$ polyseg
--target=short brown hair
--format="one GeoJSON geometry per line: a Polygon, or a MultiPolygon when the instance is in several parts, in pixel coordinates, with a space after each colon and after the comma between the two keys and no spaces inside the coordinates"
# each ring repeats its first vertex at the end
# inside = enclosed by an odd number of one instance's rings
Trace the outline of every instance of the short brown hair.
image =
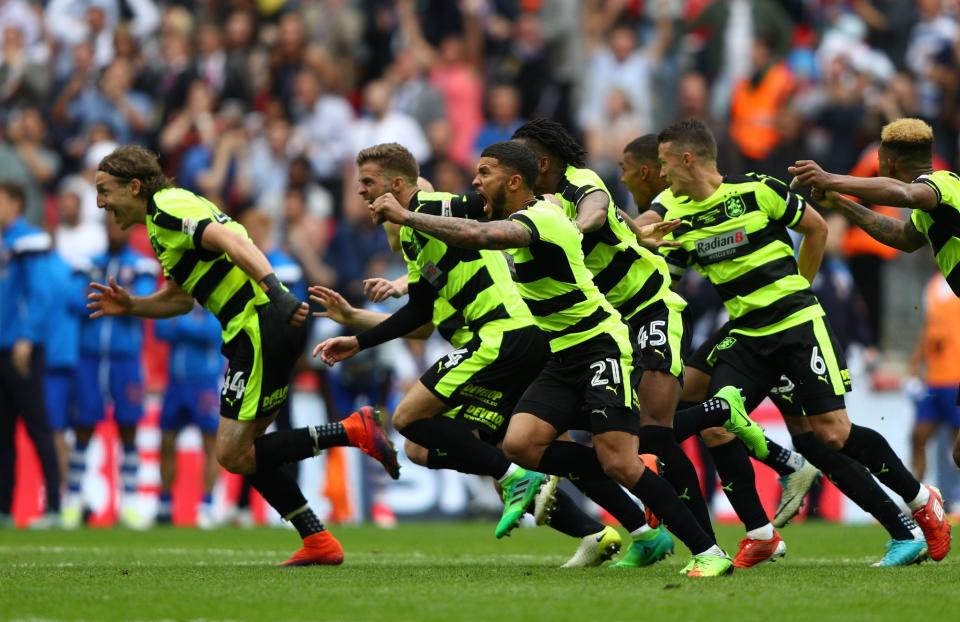
{"type": "Polygon", "coordinates": [[[124,181],[140,180],[144,195],[148,198],[160,190],[171,187],[174,182],[165,176],[161,168],[156,154],[142,147],[134,145],[120,146],[101,160],[97,170],[104,172],[124,181]]]}
{"type": "Polygon", "coordinates": [[[388,175],[400,175],[409,183],[416,184],[419,176],[419,167],[417,161],[408,149],[397,143],[382,143],[362,150],[357,154],[356,163],[358,167],[368,162],[377,162],[388,175]]]}
{"type": "Polygon", "coordinates": [[[912,160],[927,161],[931,160],[934,136],[932,127],[922,120],[915,118],[900,118],[884,126],[881,132],[881,146],[901,158],[912,160]]]}
{"type": "Polygon", "coordinates": [[[659,144],[674,142],[704,160],[715,162],[717,158],[717,148],[715,139],[711,131],[702,121],[695,119],[687,119],[673,124],[660,132],[657,137],[659,144]]]}

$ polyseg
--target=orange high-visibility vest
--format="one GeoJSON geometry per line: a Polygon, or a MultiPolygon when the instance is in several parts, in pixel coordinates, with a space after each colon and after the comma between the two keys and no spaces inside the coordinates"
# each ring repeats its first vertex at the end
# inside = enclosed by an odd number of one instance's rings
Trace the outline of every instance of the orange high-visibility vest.
{"type": "Polygon", "coordinates": [[[756,160],[760,160],[766,157],[780,141],[780,134],[776,126],[777,115],[793,90],[794,80],[789,70],[784,64],[780,63],[770,68],[755,88],[749,79],[743,79],[735,86],[731,109],[731,136],[746,157],[756,160]]]}

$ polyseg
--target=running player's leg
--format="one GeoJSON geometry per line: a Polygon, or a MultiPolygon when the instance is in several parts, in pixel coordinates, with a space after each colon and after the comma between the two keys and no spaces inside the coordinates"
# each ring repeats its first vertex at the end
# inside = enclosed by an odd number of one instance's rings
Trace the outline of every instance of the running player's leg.
{"type": "Polygon", "coordinates": [[[841,349],[824,318],[820,317],[789,330],[790,336],[783,338],[788,377],[797,381],[799,395],[814,433],[819,441],[855,460],[867,468],[885,485],[903,498],[912,511],[926,538],[931,558],[938,561],[948,554],[951,539],[950,525],[945,521],[940,494],[935,488],[922,484],[913,476],[883,437],[873,429],[851,423],[846,411],[843,396],[850,388],[849,374],[841,349]]]}
{"type": "Polygon", "coordinates": [[[677,441],[673,431],[673,420],[682,388],[684,369],[682,352],[689,347],[689,327],[685,326],[681,312],[661,302],[629,322],[636,338],[637,358],[642,374],[635,389],[640,413],[639,439],[641,452],[656,454],[664,465],[661,474],[674,488],[708,534],[714,536],[709,513],[703,497],[695,468],[677,441]]]}
{"type": "Polygon", "coordinates": [[[949,413],[944,413],[944,406],[950,409],[956,409],[953,399],[943,400],[938,389],[928,388],[917,405],[914,425],[911,434],[911,463],[912,471],[916,477],[922,479],[926,471],[926,448],[929,441],[939,429],[941,420],[948,420],[949,413]]]}

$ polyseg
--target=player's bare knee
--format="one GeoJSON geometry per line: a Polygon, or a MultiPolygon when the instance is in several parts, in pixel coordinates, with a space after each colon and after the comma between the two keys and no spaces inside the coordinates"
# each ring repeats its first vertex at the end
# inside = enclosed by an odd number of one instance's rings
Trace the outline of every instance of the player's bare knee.
{"type": "Polygon", "coordinates": [[[428,449],[409,440],[406,440],[404,444],[404,452],[410,461],[420,466],[427,467],[429,451],[428,449]]]}
{"type": "Polygon", "coordinates": [[[220,465],[230,473],[245,475],[255,473],[255,455],[252,447],[242,449],[221,444],[218,444],[216,454],[217,460],[220,465]]]}
{"type": "Polygon", "coordinates": [[[539,464],[542,453],[542,449],[530,443],[525,439],[515,436],[508,435],[503,441],[502,450],[506,457],[512,462],[525,468],[536,469],[539,464]]]}
{"type": "Polygon", "coordinates": [[[597,455],[605,474],[613,480],[625,486],[631,486],[636,483],[643,471],[643,463],[635,456],[628,456],[606,452],[597,455]]]}

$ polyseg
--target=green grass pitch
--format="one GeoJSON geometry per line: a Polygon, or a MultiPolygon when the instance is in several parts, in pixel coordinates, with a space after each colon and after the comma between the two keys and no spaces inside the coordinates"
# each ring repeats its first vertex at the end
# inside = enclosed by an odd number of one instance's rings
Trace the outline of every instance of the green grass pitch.
{"type": "MultiPolygon", "coordinates": [[[[896,620],[953,619],[960,606],[960,552],[942,562],[897,569],[876,569],[868,566],[882,555],[885,534],[879,527],[820,524],[789,526],[781,532],[789,545],[787,559],[719,579],[691,580],[677,574],[686,559],[686,550],[653,567],[629,572],[604,569],[561,570],[557,567],[574,552],[577,542],[547,529],[520,529],[503,542],[493,539],[493,523],[417,523],[386,531],[369,527],[333,528],[347,551],[344,566],[329,568],[276,568],[271,564],[283,560],[299,543],[293,530],[273,529],[204,531],[167,528],[138,533],[124,530],[46,531],[0,531],[0,620],[243,620],[470,621],[525,622],[533,620],[591,622],[681,620],[718,622],[728,620],[896,620]]],[[[742,532],[725,526],[719,531],[721,545],[733,552],[742,532]]]]}

